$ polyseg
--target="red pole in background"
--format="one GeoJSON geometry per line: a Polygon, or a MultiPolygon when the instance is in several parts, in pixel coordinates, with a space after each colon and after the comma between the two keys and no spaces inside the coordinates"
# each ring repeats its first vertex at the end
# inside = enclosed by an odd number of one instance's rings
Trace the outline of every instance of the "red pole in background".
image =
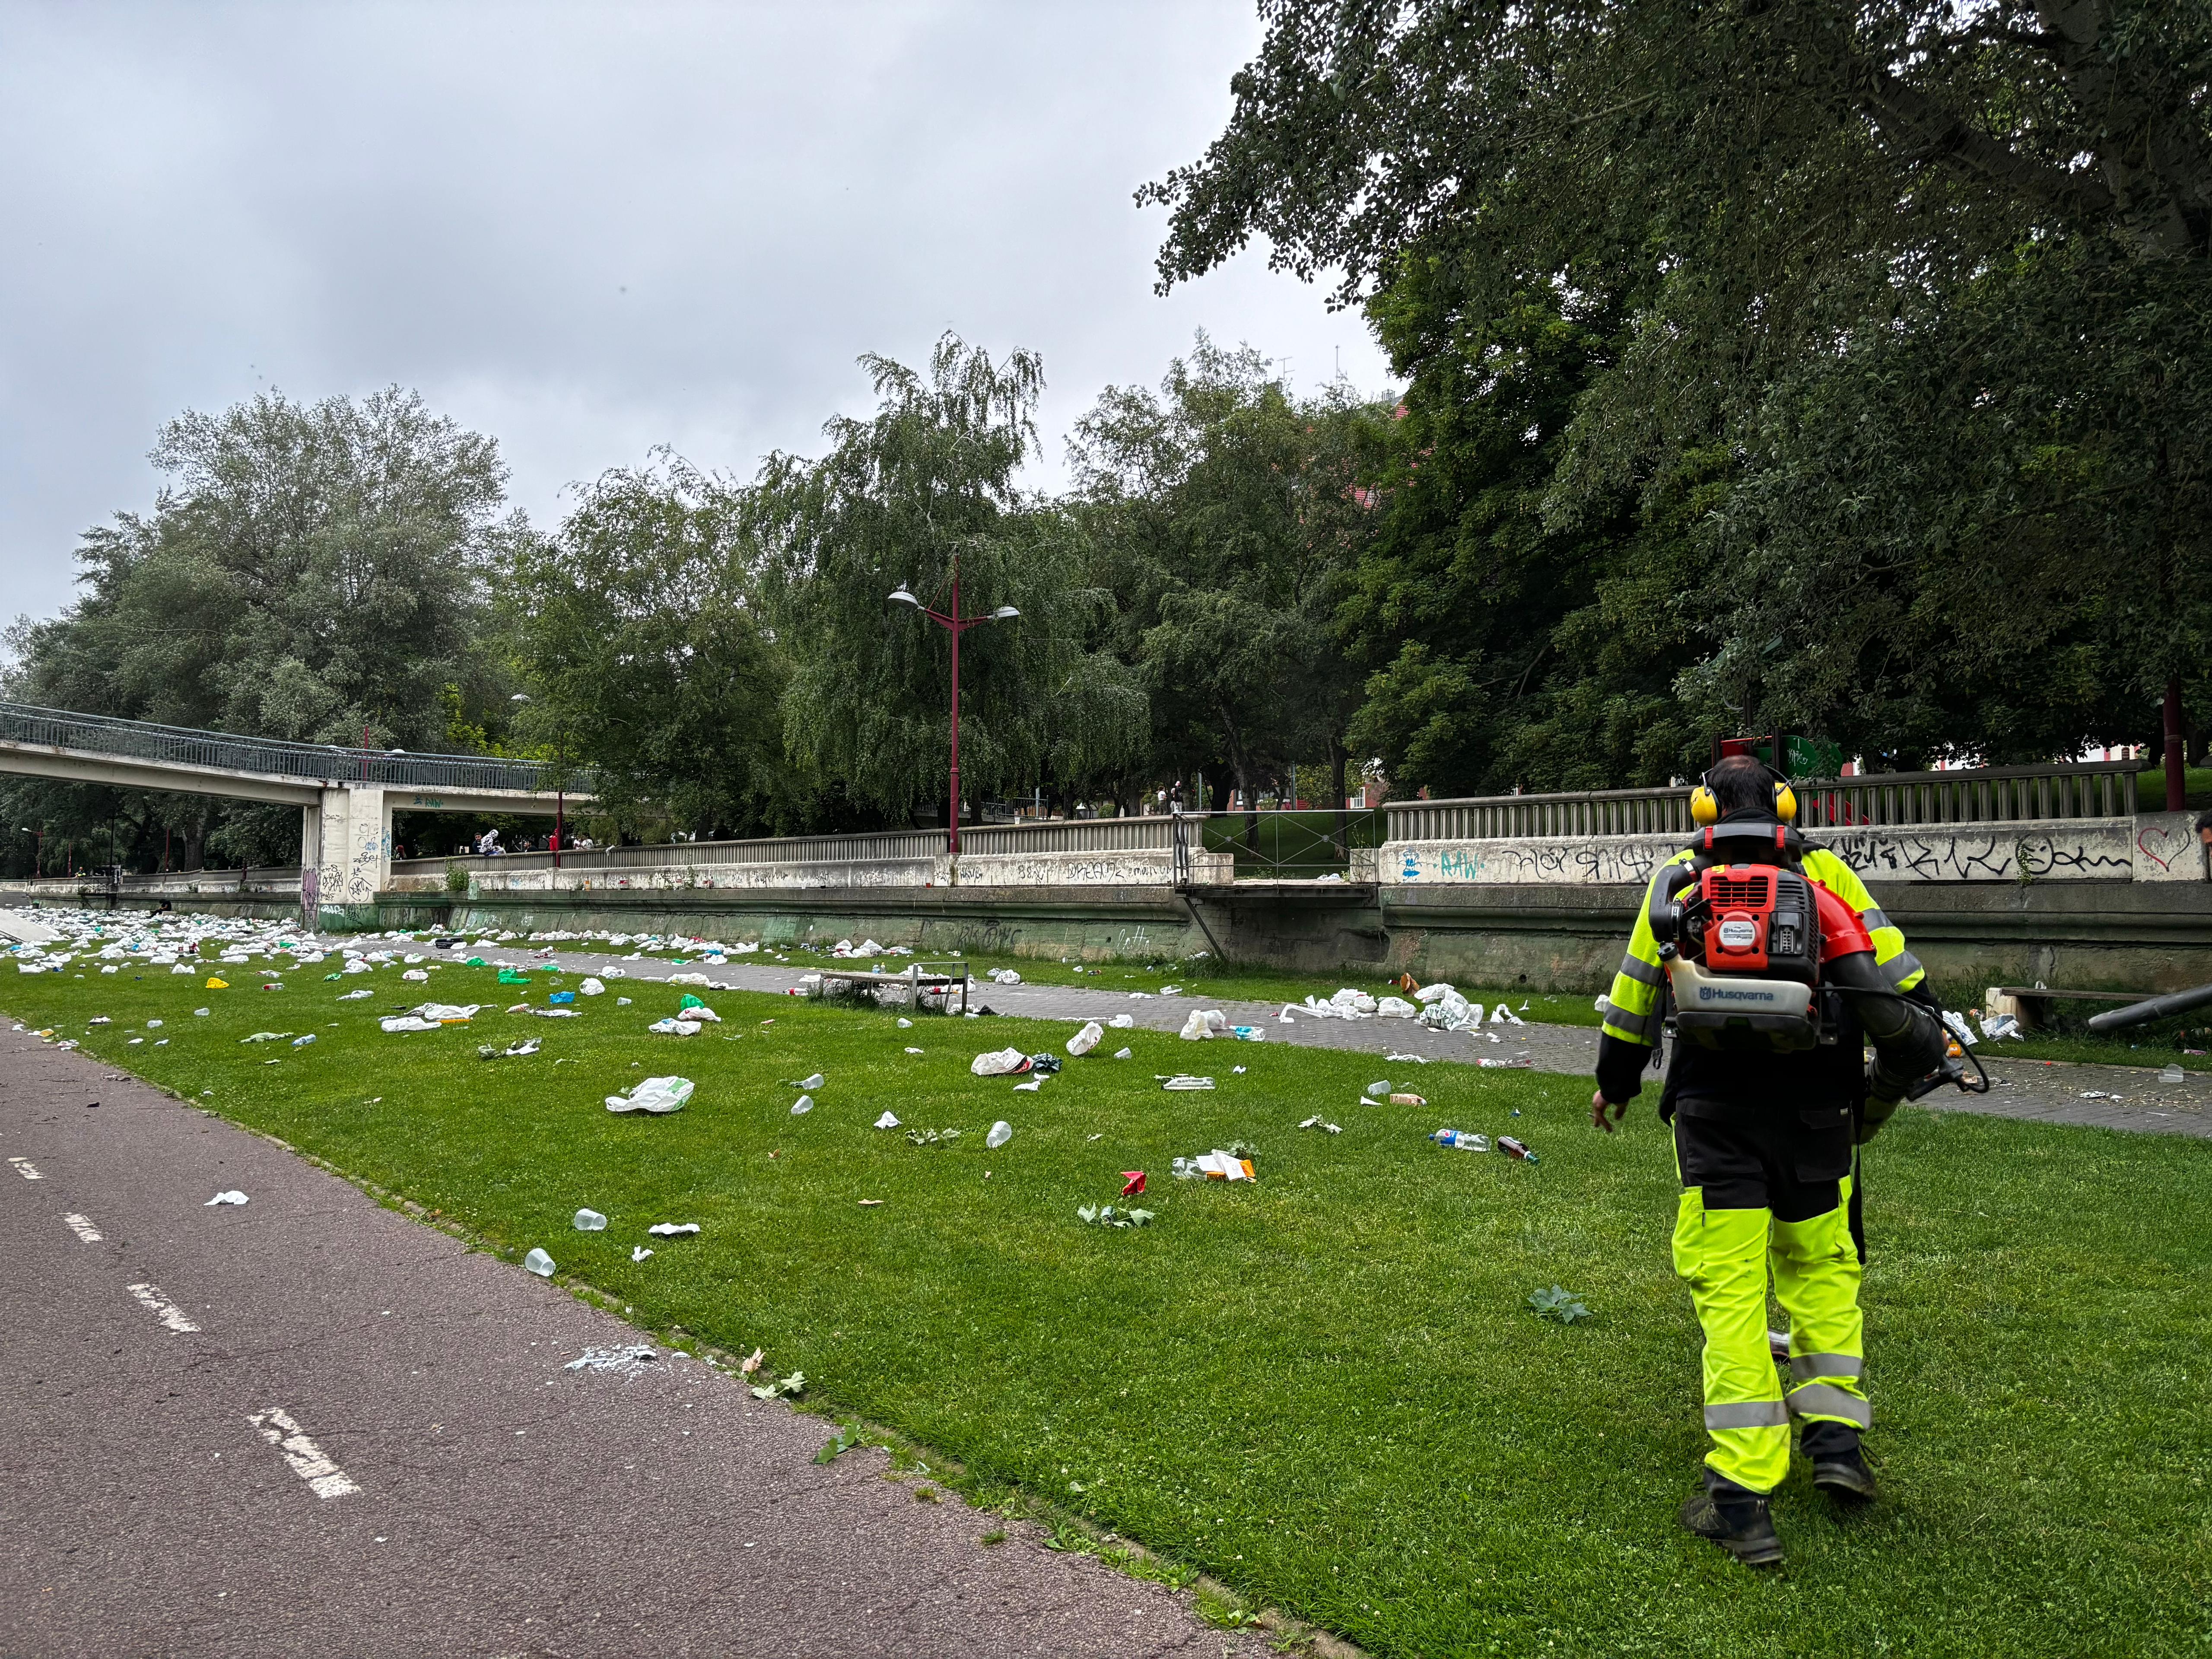
{"type": "Polygon", "coordinates": [[[2179,812],[2185,810],[2185,759],[2180,686],[2178,677],[2168,679],[2164,694],[2164,757],[2166,783],[2166,811],[2179,812]]]}
{"type": "Polygon", "coordinates": [[[963,623],[960,608],[957,557],[952,563],[951,646],[951,774],[950,781],[949,854],[955,866],[954,878],[957,881],[957,861],[959,855],[959,815],[961,799],[959,781],[959,650],[963,623]]]}

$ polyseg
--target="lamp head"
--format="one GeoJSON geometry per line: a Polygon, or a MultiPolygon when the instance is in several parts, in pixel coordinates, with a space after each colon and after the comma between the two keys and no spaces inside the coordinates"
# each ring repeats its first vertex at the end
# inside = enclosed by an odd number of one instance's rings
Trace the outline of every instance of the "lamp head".
{"type": "Polygon", "coordinates": [[[992,613],[992,620],[1005,620],[1018,619],[1021,613],[1012,605],[1002,605],[992,613]]]}
{"type": "Polygon", "coordinates": [[[918,599],[908,591],[902,582],[899,587],[887,597],[887,603],[895,602],[918,608],[920,605],[918,599]]]}

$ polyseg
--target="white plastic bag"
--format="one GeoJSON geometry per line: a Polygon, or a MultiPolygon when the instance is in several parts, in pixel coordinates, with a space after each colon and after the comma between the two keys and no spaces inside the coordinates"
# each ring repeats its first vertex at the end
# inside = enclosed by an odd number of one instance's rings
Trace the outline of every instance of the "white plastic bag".
{"type": "Polygon", "coordinates": [[[978,1054],[971,1062],[971,1073],[979,1076],[991,1076],[1010,1074],[1021,1070],[1026,1063],[1027,1057],[1020,1048],[1010,1047],[1005,1049],[978,1054]]]}
{"type": "Polygon", "coordinates": [[[642,1111],[658,1115],[681,1109],[693,1096],[695,1085],[691,1079],[675,1076],[644,1078],[625,1096],[606,1097],[607,1109],[616,1112],[642,1111]]]}
{"type": "Polygon", "coordinates": [[[1386,996],[1379,1000],[1376,1011],[1380,1017],[1396,1018],[1413,1018],[1418,1012],[1415,1005],[1396,996],[1386,996]]]}
{"type": "Polygon", "coordinates": [[[1121,1030],[1132,1029],[1134,1024],[1133,1017],[1127,1013],[1114,1015],[1106,1024],[1111,1029],[1121,1030]]]}
{"type": "Polygon", "coordinates": [[[1087,1055],[1103,1040],[1103,1030],[1098,1023],[1092,1021],[1085,1024],[1066,1042],[1066,1049],[1070,1055],[1078,1057],[1087,1055]]]}
{"type": "Polygon", "coordinates": [[[1204,1040],[1212,1037],[1212,1031],[1203,1011],[1193,1009],[1178,1035],[1184,1040],[1204,1040]]]}
{"type": "Polygon", "coordinates": [[[578,988],[580,994],[589,998],[605,994],[605,988],[601,980],[595,976],[588,976],[581,981],[578,988]]]}

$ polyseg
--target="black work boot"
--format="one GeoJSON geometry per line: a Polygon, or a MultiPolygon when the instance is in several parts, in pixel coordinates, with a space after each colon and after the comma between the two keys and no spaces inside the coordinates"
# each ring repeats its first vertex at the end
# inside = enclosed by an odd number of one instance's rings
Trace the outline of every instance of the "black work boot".
{"type": "Polygon", "coordinates": [[[1872,1501],[1878,1495],[1875,1476],[1862,1451],[1858,1430],[1850,1425],[1820,1421],[1806,1423],[1801,1437],[1802,1449],[1812,1462],[1814,1487],[1838,1502],[1856,1504],[1872,1501]]]}
{"type": "Polygon", "coordinates": [[[1707,1468],[1705,1477],[1705,1491],[1685,1502],[1679,1516],[1684,1528],[1721,1546],[1742,1564],[1752,1566],[1778,1565],[1783,1559],[1783,1549],[1770,1514],[1768,1498],[1725,1480],[1707,1468]]]}

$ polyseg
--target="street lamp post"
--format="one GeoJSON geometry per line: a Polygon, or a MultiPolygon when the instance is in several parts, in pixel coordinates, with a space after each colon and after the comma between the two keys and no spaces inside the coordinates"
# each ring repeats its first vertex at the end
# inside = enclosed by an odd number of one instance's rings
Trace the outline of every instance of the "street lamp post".
{"type": "MultiPolygon", "coordinates": [[[[552,843],[551,864],[554,870],[559,871],[565,837],[565,722],[556,734],[556,823],[552,843]]],[[[519,704],[528,704],[532,701],[526,693],[512,694],[510,701],[519,704]]]]}
{"type": "Polygon", "coordinates": [[[947,629],[951,637],[951,760],[950,763],[949,855],[953,863],[953,879],[957,882],[957,863],[959,854],[959,817],[961,799],[959,777],[960,638],[968,629],[992,622],[1018,619],[1020,613],[1012,605],[1001,605],[993,611],[964,617],[960,614],[958,566],[954,559],[951,579],[951,597],[950,612],[940,612],[927,606],[908,591],[904,583],[887,597],[887,601],[905,604],[947,629]]]}

